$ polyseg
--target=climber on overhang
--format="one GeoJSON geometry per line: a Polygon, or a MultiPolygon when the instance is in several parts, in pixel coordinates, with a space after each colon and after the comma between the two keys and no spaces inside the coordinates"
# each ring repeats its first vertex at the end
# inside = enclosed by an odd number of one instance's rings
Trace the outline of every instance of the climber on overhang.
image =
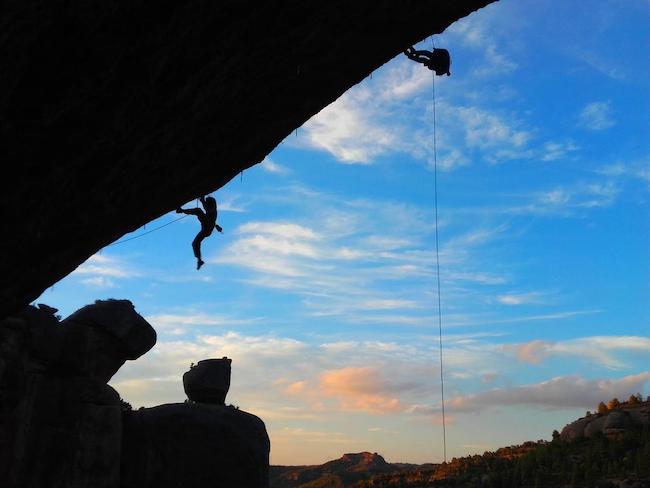
{"type": "Polygon", "coordinates": [[[412,46],[403,51],[408,58],[417,62],[421,63],[431,70],[435,72],[436,75],[440,76],[444,74],[451,75],[449,70],[451,62],[449,52],[445,49],[434,48],[433,51],[421,50],[415,50],[413,46],[412,46]]]}
{"type": "Polygon", "coordinates": [[[201,258],[201,243],[206,237],[210,236],[215,228],[222,233],[222,227],[216,224],[217,214],[217,204],[215,199],[210,196],[207,197],[201,196],[200,200],[204,210],[197,208],[188,209],[178,208],[175,212],[185,214],[194,215],[198,218],[201,225],[201,229],[192,242],[192,247],[194,255],[197,259],[197,271],[205,263],[201,258]]]}

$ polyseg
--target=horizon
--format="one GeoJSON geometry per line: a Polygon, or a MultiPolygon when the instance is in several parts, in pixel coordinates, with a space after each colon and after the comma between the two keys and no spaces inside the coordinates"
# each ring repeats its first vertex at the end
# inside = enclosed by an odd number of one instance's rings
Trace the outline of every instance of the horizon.
{"type": "MultiPolygon", "coordinates": [[[[159,343],[139,360],[127,362],[109,383],[135,408],[184,401],[181,375],[200,359],[226,356],[232,359],[232,384],[226,401],[262,418],[270,435],[272,465],[318,465],[346,453],[379,452],[388,462],[437,463],[442,461],[433,180],[431,72],[400,54],[309,120],[259,163],[215,192],[223,234],[215,233],[202,243],[205,265],[197,272],[190,244],[200,227],[192,216],[150,233],[179,217],[173,211],[103,249],[35,300],[57,308],[64,317],[97,299],[126,298],[156,328],[159,343]]],[[[458,21],[432,40],[452,54],[451,75],[435,78],[441,291],[448,460],[531,440],[550,439],[551,433],[611,398],[650,393],[650,257],[650,192],[650,67],[647,61],[649,2],[602,2],[585,11],[582,3],[498,1],[458,21]]],[[[430,38],[415,47],[431,49],[430,38]]]]}

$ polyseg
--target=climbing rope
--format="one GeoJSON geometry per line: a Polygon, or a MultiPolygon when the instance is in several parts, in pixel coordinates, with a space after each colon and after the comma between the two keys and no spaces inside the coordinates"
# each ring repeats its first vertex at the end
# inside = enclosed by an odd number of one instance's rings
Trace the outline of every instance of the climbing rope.
{"type": "Polygon", "coordinates": [[[104,247],[109,247],[120,244],[139,238],[156,231],[174,223],[187,217],[189,215],[184,215],[180,217],[164,224],[160,226],[143,233],[123,240],[114,242],[104,247]]]}
{"type": "MultiPolygon", "coordinates": [[[[439,339],[439,358],[440,374],[441,396],[441,405],[443,436],[443,457],[445,464],[447,461],[446,430],[444,384],[443,350],[442,331],[441,296],[440,264],[439,251],[439,234],[438,211],[438,193],[437,170],[437,142],[436,119],[436,102],[435,81],[436,73],[432,70],[432,107],[433,129],[433,150],[434,172],[434,204],[435,226],[435,241],[436,263],[438,319],[439,339]]],[[[431,36],[432,51],[436,49],[431,36]]]]}

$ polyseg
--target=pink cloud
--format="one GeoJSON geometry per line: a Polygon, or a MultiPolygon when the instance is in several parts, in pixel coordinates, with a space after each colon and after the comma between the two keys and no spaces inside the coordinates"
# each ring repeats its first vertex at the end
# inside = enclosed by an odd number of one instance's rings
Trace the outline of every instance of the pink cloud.
{"type": "Polygon", "coordinates": [[[348,368],[324,371],[320,378],[320,383],[323,393],[339,400],[343,409],[348,410],[356,410],[379,414],[399,412],[405,409],[404,405],[389,391],[396,386],[390,385],[381,377],[376,369],[370,367],[348,368]]]}

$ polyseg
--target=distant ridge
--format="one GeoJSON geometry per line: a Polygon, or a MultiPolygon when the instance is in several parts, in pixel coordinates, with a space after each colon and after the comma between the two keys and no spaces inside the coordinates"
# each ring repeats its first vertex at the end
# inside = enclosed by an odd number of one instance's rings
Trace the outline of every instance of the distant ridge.
{"type": "Polygon", "coordinates": [[[388,463],[380,454],[367,452],[344,454],[341,458],[312,466],[270,466],[270,488],[417,488],[452,487],[559,487],[650,488],[650,401],[638,400],[611,404],[608,408],[588,415],[565,426],[561,434],[554,430],[552,440],[529,441],[520,445],[505,447],[478,455],[455,458],[447,464],[422,464],[388,463]]]}

